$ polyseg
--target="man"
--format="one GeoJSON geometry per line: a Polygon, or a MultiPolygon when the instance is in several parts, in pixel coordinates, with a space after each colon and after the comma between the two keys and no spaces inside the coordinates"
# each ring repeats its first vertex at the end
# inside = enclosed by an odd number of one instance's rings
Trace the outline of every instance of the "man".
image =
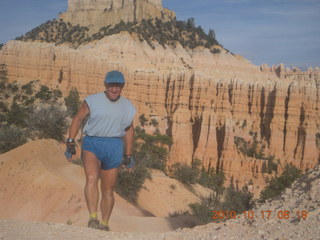
{"type": "Polygon", "coordinates": [[[89,117],[84,128],[84,136],[82,147],[82,156],[86,178],[86,182],[84,192],[86,201],[90,216],[88,223],[88,227],[109,231],[108,223],[114,204],[114,197],[113,192],[117,177],[118,169],[121,164],[123,153],[123,137],[125,142],[125,154],[126,164],[129,164],[131,158],[134,135],[133,119],[136,111],[129,100],[120,95],[125,83],[124,75],[118,71],[112,71],[107,73],[104,82],[106,91],[88,96],[83,102],[78,112],[73,119],[69,131],[69,137],[67,141],[67,147],[66,156],[70,162],[72,154],[75,154],[75,138],[80,128],[82,122],[88,115],[89,117]],[[99,176],[101,179],[101,191],[102,195],[101,202],[101,222],[98,220],[97,209],[99,199],[98,182],[99,176]]]}

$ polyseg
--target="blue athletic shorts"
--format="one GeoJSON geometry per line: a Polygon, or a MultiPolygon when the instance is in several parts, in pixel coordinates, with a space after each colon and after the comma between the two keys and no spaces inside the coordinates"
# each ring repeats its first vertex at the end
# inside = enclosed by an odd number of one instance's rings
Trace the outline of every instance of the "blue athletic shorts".
{"type": "Polygon", "coordinates": [[[101,169],[106,170],[114,168],[118,168],[121,164],[122,159],[123,155],[123,143],[122,138],[97,137],[91,136],[85,136],[83,140],[82,149],[83,150],[89,151],[95,154],[97,158],[101,161],[101,169]]]}

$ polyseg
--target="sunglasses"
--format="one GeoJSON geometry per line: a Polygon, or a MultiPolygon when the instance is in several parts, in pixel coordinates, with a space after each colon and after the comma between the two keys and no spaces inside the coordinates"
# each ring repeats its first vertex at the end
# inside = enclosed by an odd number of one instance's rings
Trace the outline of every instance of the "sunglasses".
{"type": "Polygon", "coordinates": [[[125,84],[117,83],[107,83],[106,86],[108,88],[122,88],[124,85],[125,84]]]}

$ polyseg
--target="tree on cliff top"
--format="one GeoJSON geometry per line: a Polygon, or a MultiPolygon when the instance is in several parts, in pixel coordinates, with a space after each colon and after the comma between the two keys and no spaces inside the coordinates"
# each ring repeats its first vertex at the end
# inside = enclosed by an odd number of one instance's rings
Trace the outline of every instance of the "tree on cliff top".
{"type": "Polygon", "coordinates": [[[56,45],[67,44],[75,48],[83,44],[86,44],[92,41],[101,39],[107,36],[120,33],[122,31],[126,31],[131,34],[135,33],[140,41],[145,41],[153,48],[155,48],[155,42],[161,45],[165,48],[168,46],[175,48],[178,42],[184,47],[191,49],[201,46],[209,49],[213,53],[219,53],[219,48],[215,48],[215,46],[221,46],[216,39],[214,32],[211,28],[207,35],[201,27],[202,26],[196,26],[194,18],[190,18],[186,21],[171,20],[165,22],[158,18],[154,19],[150,18],[149,20],[144,19],[140,22],[121,22],[113,26],[109,25],[101,28],[98,32],[91,34],[89,28],[78,25],[74,26],[69,23],[64,22],[62,19],[49,21],[33,29],[21,37],[16,38],[16,40],[27,41],[41,41],[51,43],[55,43],[56,45]]]}

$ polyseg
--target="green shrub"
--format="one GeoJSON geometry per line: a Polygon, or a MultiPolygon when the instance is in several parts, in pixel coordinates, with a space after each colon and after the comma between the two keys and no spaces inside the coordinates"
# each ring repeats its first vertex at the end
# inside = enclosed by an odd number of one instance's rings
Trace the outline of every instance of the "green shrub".
{"type": "Polygon", "coordinates": [[[151,119],[151,124],[155,127],[157,127],[159,124],[159,122],[155,119],[151,119]]]}
{"type": "Polygon", "coordinates": [[[267,165],[266,161],[263,161],[261,171],[263,173],[267,173],[268,171],[267,165]]]}
{"type": "Polygon", "coordinates": [[[316,136],[316,145],[319,149],[320,147],[320,133],[316,133],[315,138],[316,136]]]}
{"type": "MultiPolygon", "coordinates": [[[[22,140],[26,134],[24,129],[28,128],[28,135],[31,138],[35,137],[42,138],[52,138],[62,142],[66,131],[66,114],[57,107],[41,108],[36,110],[34,103],[36,99],[34,95],[34,84],[37,81],[32,81],[22,86],[12,83],[1,82],[5,85],[5,90],[0,92],[0,98],[5,99],[4,101],[0,101],[0,126],[13,127],[13,131],[18,132],[20,127],[21,136],[22,140]]],[[[61,90],[52,90],[43,85],[37,93],[38,98],[42,99],[43,106],[51,103],[45,99],[51,99],[52,95],[57,101],[62,95],[61,90]]],[[[25,141],[17,141],[17,146],[25,141]]],[[[2,68],[0,65],[0,73],[2,68]]]]}
{"type": "Polygon", "coordinates": [[[151,176],[148,168],[152,168],[157,169],[164,171],[168,152],[167,149],[172,144],[172,140],[169,136],[158,134],[152,135],[145,133],[145,131],[138,126],[135,130],[134,153],[136,165],[133,171],[119,171],[117,183],[115,189],[116,192],[128,200],[134,203],[137,199],[138,193],[142,187],[144,182],[146,178],[150,178],[151,176]]]}
{"type": "Polygon", "coordinates": [[[0,113],[0,127],[7,124],[7,115],[5,114],[0,113]]]}
{"type": "Polygon", "coordinates": [[[0,140],[1,138],[0,145],[0,152],[1,154],[11,150],[17,147],[26,143],[27,141],[27,137],[25,132],[19,128],[18,128],[14,126],[4,126],[0,128],[0,140]]]}
{"type": "Polygon", "coordinates": [[[33,94],[33,81],[30,82],[26,84],[21,87],[25,92],[25,93],[29,95],[33,94]]]}
{"type": "Polygon", "coordinates": [[[212,211],[214,211],[220,209],[221,209],[221,205],[218,199],[212,194],[207,198],[202,198],[200,203],[195,203],[189,204],[189,208],[190,207],[192,211],[192,215],[196,216],[199,219],[203,222],[206,223],[208,223],[212,221],[212,211]]]}
{"type": "Polygon", "coordinates": [[[145,116],[146,115],[142,114],[139,116],[139,121],[141,126],[144,127],[145,125],[148,121],[145,116]]]}
{"type": "Polygon", "coordinates": [[[79,109],[81,103],[79,94],[77,89],[75,88],[71,88],[68,95],[65,99],[65,106],[66,104],[68,114],[72,117],[75,116],[79,109]]]}
{"type": "Polygon", "coordinates": [[[57,20],[55,19],[42,24],[27,33],[23,36],[16,38],[16,40],[27,41],[33,41],[37,40],[56,43],[54,44],[58,45],[66,42],[71,44],[74,48],[75,47],[84,42],[89,42],[89,37],[88,33],[89,29],[86,27],[80,27],[79,25],[73,26],[69,23],[64,22],[62,19],[57,20]]]}
{"type": "Polygon", "coordinates": [[[183,211],[177,211],[170,213],[169,212],[169,217],[175,217],[182,216],[191,215],[189,211],[187,210],[183,211]]]}
{"type": "Polygon", "coordinates": [[[234,143],[237,149],[238,150],[242,153],[246,155],[247,154],[248,144],[245,140],[244,138],[236,136],[234,136],[234,143]]]}
{"type": "Polygon", "coordinates": [[[234,142],[238,150],[246,156],[258,159],[264,159],[264,155],[263,150],[264,152],[264,147],[261,147],[259,150],[258,145],[260,144],[262,144],[257,141],[257,135],[256,133],[252,133],[253,138],[251,142],[246,142],[244,139],[244,138],[236,136],[234,138],[234,142]]]}
{"type": "MultiPolygon", "coordinates": [[[[213,192],[210,196],[206,198],[202,198],[200,203],[194,203],[189,205],[192,210],[192,214],[197,217],[205,223],[213,221],[223,221],[229,218],[224,218],[212,219],[213,215],[213,211],[216,212],[223,211],[224,213],[234,211],[237,213],[241,213],[246,210],[248,210],[253,207],[252,197],[253,199],[253,194],[249,192],[246,186],[239,190],[233,186],[233,179],[230,185],[226,190],[222,201],[221,195],[223,194],[224,186],[223,188],[224,179],[224,175],[222,170],[220,174],[214,174],[213,176],[220,178],[220,183],[215,183],[216,186],[219,186],[219,192],[213,192]]],[[[216,187],[213,188],[217,189],[216,187]]]]}
{"type": "Polygon", "coordinates": [[[213,190],[216,198],[219,199],[221,198],[225,190],[224,184],[226,179],[223,171],[218,171],[218,172],[213,168],[206,170],[203,167],[201,170],[200,177],[198,182],[203,186],[209,188],[213,190]]]}
{"type": "Polygon", "coordinates": [[[52,92],[47,86],[43,85],[41,85],[40,90],[36,93],[35,97],[40,99],[43,100],[47,100],[47,101],[51,99],[52,97],[52,92]]]}
{"type": "Polygon", "coordinates": [[[208,187],[208,189],[211,184],[212,186],[214,173],[214,168],[210,168],[207,172],[203,166],[200,173],[200,176],[198,182],[201,185],[205,187],[208,187]]]}
{"type": "Polygon", "coordinates": [[[120,170],[118,174],[117,182],[115,187],[115,191],[120,195],[129,201],[133,203],[136,203],[138,195],[138,193],[142,187],[144,183],[145,179],[150,178],[150,173],[148,169],[144,166],[141,163],[140,165],[138,160],[135,169],[134,167],[133,171],[120,170]]]}
{"type": "Polygon", "coordinates": [[[236,136],[234,138],[234,143],[236,146],[237,150],[247,157],[249,157],[262,160],[267,160],[267,163],[265,162],[262,163],[262,167],[261,172],[263,173],[267,173],[272,174],[270,173],[275,172],[277,173],[278,168],[278,164],[274,162],[275,156],[273,155],[267,156],[266,157],[264,152],[265,146],[262,142],[257,140],[257,133],[251,131],[248,133],[252,136],[252,140],[247,142],[244,138],[236,136]]]}
{"type": "Polygon", "coordinates": [[[19,90],[19,86],[15,84],[14,84],[11,89],[12,94],[13,93],[15,93],[19,90]]]}
{"type": "Polygon", "coordinates": [[[210,53],[217,54],[221,53],[221,50],[216,48],[213,49],[209,51],[212,52],[210,53]]]}
{"type": "Polygon", "coordinates": [[[245,186],[241,189],[239,191],[236,187],[235,189],[233,182],[233,178],[231,178],[231,182],[230,186],[226,189],[226,191],[222,205],[222,210],[225,211],[234,211],[237,213],[241,213],[244,211],[251,209],[253,205],[253,195],[250,191],[249,193],[247,186],[245,186]]]}
{"type": "Polygon", "coordinates": [[[64,141],[64,136],[67,131],[67,126],[66,113],[58,106],[51,105],[50,107],[46,108],[42,108],[33,110],[30,114],[27,120],[30,129],[36,132],[36,136],[40,138],[50,138],[62,142],[64,141]]]}
{"type": "MultiPolygon", "coordinates": [[[[264,173],[272,174],[273,172],[277,173],[278,171],[278,163],[275,163],[274,160],[275,159],[274,155],[272,155],[267,158],[266,157],[266,161],[263,161],[262,166],[261,172],[264,173]]],[[[279,160],[278,161],[279,163],[279,160]]]]}
{"type": "Polygon", "coordinates": [[[288,186],[289,188],[294,181],[294,180],[301,176],[301,170],[292,165],[286,165],[283,173],[278,177],[272,178],[269,185],[264,188],[261,192],[259,202],[264,202],[268,199],[275,197],[281,194],[288,186]]]}
{"type": "Polygon", "coordinates": [[[8,112],[9,110],[6,103],[2,101],[0,101],[0,111],[4,112],[8,112]]]}
{"type": "Polygon", "coordinates": [[[6,84],[4,82],[0,82],[0,89],[2,90],[6,89],[6,84]]]}
{"type": "Polygon", "coordinates": [[[24,106],[29,107],[33,106],[32,105],[35,101],[35,97],[29,97],[31,98],[27,97],[24,99],[24,106]]]}
{"type": "MultiPolygon", "coordinates": [[[[269,174],[274,173],[272,172],[278,173],[278,163],[275,163],[274,160],[275,159],[274,155],[272,155],[267,158],[268,166],[268,172],[269,174]]],[[[279,160],[278,161],[279,163],[279,160]]]]}
{"type": "MultiPolygon", "coordinates": [[[[2,83],[6,83],[8,81],[7,74],[7,68],[6,64],[0,64],[0,82],[2,83]]],[[[2,87],[4,86],[3,84],[2,87]]]]}
{"type": "Polygon", "coordinates": [[[62,91],[59,89],[54,89],[52,92],[52,94],[55,99],[56,100],[62,97],[62,91]]]}
{"type": "Polygon", "coordinates": [[[168,154],[168,150],[172,143],[172,138],[168,136],[157,133],[153,135],[148,134],[141,128],[137,127],[135,130],[135,139],[134,154],[136,158],[141,160],[148,168],[158,169],[164,171],[165,171],[166,163],[168,154]]]}
{"type": "Polygon", "coordinates": [[[194,184],[198,182],[200,172],[198,168],[179,163],[176,163],[172,166],[173,170],[173,177],[185,184],[194,184]]]}
{"type": "Polygon", "coordinates": [[[28,109],[27,109],[15,102],[11,105],[9,113],[8,111],[7,114],[7,119],[8,123],[16,125],[21,127],[25,127],[26,126],[25,119],[27,118],[28,114],[28,109]]]}

